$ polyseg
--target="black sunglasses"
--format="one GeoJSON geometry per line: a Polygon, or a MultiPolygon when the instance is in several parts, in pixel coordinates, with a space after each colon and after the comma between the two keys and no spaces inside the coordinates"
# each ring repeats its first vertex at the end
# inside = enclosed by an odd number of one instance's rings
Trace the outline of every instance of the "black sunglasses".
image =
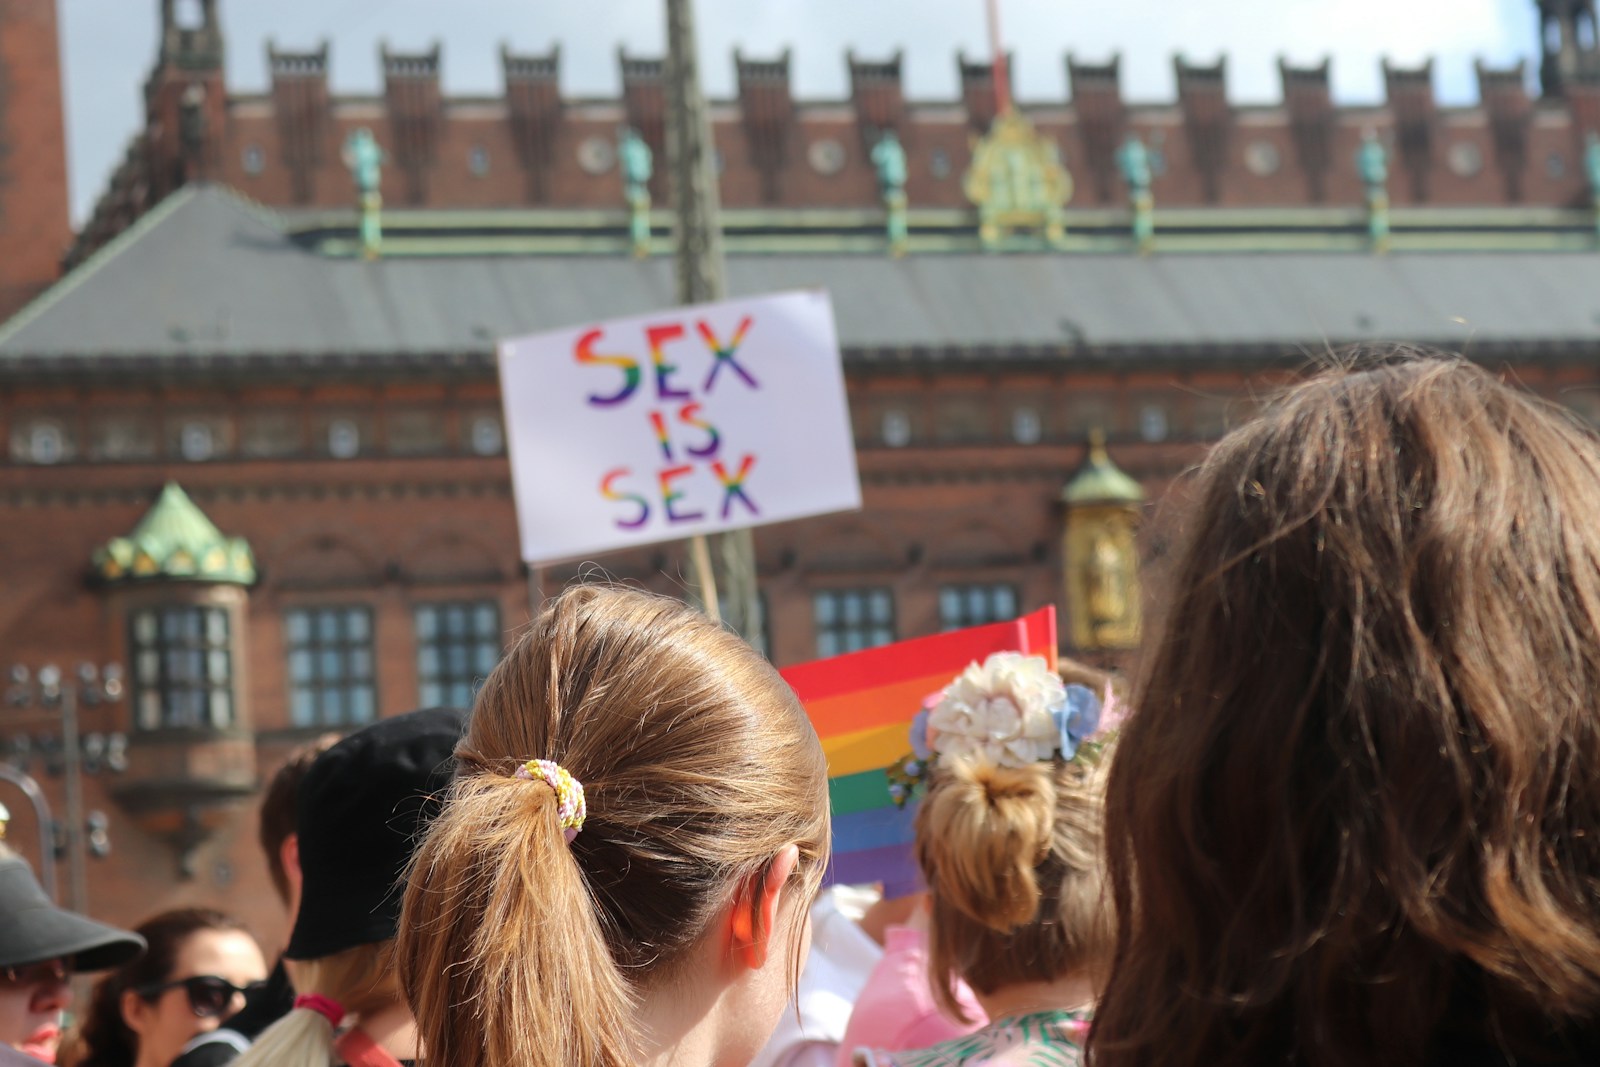
{"type": "Polygon", "coordinates": [[[199,975],[163,983],[138,987],[134,992],[150,1001],[169,990],[180,987],[185,989],[191,1010],[197,1018],[216,1018],[225,1016],[236,995],[248,995],[264,987],[266,983],[262,981],[252,982],[240,988],[220,976],[208,975],[199,975]]]}

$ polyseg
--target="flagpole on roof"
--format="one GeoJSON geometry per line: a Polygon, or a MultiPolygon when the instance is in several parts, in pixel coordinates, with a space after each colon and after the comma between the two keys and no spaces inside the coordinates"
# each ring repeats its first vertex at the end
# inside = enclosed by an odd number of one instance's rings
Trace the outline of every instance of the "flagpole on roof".
{"type": "Polygon", "coordinates": [[[1003,114],[1010,109],[1011,104],[1006,55],[1001,36],[999,5],[999,0],[986,0],[987,23],[992,59],[992,76],[997,114],[1003,114]]]}

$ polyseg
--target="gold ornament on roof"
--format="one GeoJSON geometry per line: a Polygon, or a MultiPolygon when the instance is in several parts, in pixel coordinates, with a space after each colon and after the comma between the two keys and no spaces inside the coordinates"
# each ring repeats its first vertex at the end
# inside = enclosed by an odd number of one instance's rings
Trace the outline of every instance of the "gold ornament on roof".
{"type": "Polygon", "coordinates": [[[979,210],[981,240],[986,248],[995,248],[1011,234],[1041,234],[1052,247],[1060,244],[1065,238],[1064,205],[1072,198],[1073,180],[1061,162],[1055,141],[1041,135],[1027,118],[1013,108],[1006,108],[997,116],[988,133],[975,144],[971,165],[964,179],[964,192],[979,210]]]}

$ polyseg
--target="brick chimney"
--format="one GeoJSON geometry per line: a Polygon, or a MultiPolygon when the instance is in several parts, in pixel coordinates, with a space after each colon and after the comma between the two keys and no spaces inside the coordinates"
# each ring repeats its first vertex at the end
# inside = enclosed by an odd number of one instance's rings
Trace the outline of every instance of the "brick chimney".
{"type": "Polygon", "coordinates": [[[328,81],[329,45],[325,39],[316,50],[305,52],[279,51],[273,42],[268,42],[267,55],[273,105],[279,132],[281,160],[290,173],[292,199],[300,205],[313,200],[315,175],[330,156],[328,141],[330,134],[328,81]]]}
{"type": "Polygon", "coordinates": [[[1429,195],[1429,181],[1434,162],[1437,110],[1432,85],[1432,59],[1415,68],[1395,67],[1386,58],[1382,65],[1389,107],[1394,120],[1396,152],[1400,166],[1408,176],[1411,199],[1418,203],[1426,202],[1429,195]]]}
{"type": "Polygon", "coordinates": [[[403,175],[405,182],[405,202],[412,205],[426,204],[428,196],[428,175],[436,159],[443,107],[440,86],[441,46],[436,42],[430,50],[420,53],[391,53],[386,43],[380,46],[380,59],[385,85],[385,98],[391,136],[384,146],[403,175]]]}
{"type": "MultiPolygon", "coordinates": [[[[969,127],[980,134],[988,131],[998,113],[994,81],[994,67],[991,59],[969,60],[963,52],[958,52],[957,59],[962,101],[968,117],[969,127]]],[[[1008,52],[1006,67],[1009,88],[1014,87],[1014,57],[1008,52]]],[[[1012,92],[1009,97],[1014,101],[1016,96],[1012,92]]]]}
{"type": "Polygon", "coordinates": [[[665,59],[661,57],[630,56],[620,47],[618,55],[622,78],[624,106],[628,124],[637,130],[651,151],[655,162],[650,183],[650,190],[653,202],[664,202],[668,195],[670,169],[667,162],[667,111],[665,59]]]}
{"type": "Polygon", "coordinates": [[[752,60],[735,50],[736,77],[743,123],[750,146],[751,157],[761,175],[762,199],[768,203],[776,203],[781,199],[783,173],[790,156],[791,141],[795,131],[795,112],[790,83],[790,50],[786,50],[774,60],[752,60]]]}
{"type": "Polygon", "coordinates": [[[1220,58],[1213,66],[1191,65],[1180,54],[1174,60],[1180,107],[1183,113],[1192,161],[1200,176],[1203,196],[1208,203],[1220,201],[1222,177],[1227,165],[1233,121],[1232,111],[1226,95],[1226,57],[1220,58]]]}
{"type": "Polygon", "coordinates": [[[1327,197],[1327,182],[1333,155],[1334,111],[1331,98],[1330,79],[1331,62],[1327,59],[1314,66],[1297,67],[1281,57],[1278,61],[1284,104],[1299,165],[1305,178],[1308,198],[1314,203],[1323,203],[1327,197]]]}
{"type": "Polygon", "coordinates": [[[1528,141],[1532,115],[1532,102],[1526,87],[1527,67],[1521,60],[1513,66],[1504,68],[1490,68],[1480,60],[1475,63],[1481,101],[1489,117],[1496,166],[1500,171],[1507,200],[1514,203],[1522,201],[1524,179],[1528,161],[1528,141]]]}
{"type": "Polygon", "coordinates": [[[1070,90],[1083,149],[1082,159],[1098,200],[1107,203],[1121,200],[1120,183],[1116,163],[1116,153],[1126,135],[1126,106],[1120,92],[1120,54],[1115,54],[1104,64],[1082,63],[1070,54],[1066,60],[1070,90]]]}
{"type": "Polygon", "coordinates": [[[904,122],[905,104],[902,79],[903,51],[897,51],[886,60],[872,61],[861,59],[852,51],[846,53],[852,100],[863,145],[870,150],[886,130],[894,130],[904,143],[908,130],[904,122]]]}
{"type": "Polygon", "coordinates": [[[545,55],[516,55],[505,45],[501,50],[508,118],[515,150],[526,177],[528,199],[534,203],[547,203],[550,198],[550,178],[554,162],[555,147],[563,119],[563,103],[559,89],[560,49],[557,43],[545,55]]]}

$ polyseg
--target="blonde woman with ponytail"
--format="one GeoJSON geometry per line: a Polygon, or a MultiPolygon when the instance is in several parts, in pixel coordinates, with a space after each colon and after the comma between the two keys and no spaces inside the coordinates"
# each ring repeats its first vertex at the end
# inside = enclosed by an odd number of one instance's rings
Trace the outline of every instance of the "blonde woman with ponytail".
{"type": "Polygon", "coordinates": [[[1108,695],[1077,684],[1065,685],[1041,658],[1002,652],[964,671],[912,731],[926,788],[916,820],[916,853],[931,896],[929,974],[936,1003],[953,1018],[966,1018],[956,993],[959,981],[967,983],[990,1022],[976,1032],[915,1052],[857,1050],[854,1062],[865,1067],[954,1067],[960,1065],[1078,1067],[1093,1008],[1115,943],[1112,910],[1106,885],[1101,824],[1106,746],[1093,740],[1108,695]]]}
{"type": "Polygon", "coordinates": [[[791,996],[808,934],[808,911],[828,858],[828,792],[822,749],[797,699],[768,663],[741,640],[679,602],[613,587],[577,587],[552,600],[484,683],[458,752],[458,779],[415,856],[406,892],[399,941],[399,969],[429,1067],[733,1067],[751,1062],[791,996]]]}
{"type": "Polygon", "coordinates": [[[434,708],[380,721],[349,736],[317,757],[298,788],[296,826],[303,883],[301,901],[284,959],[296,994],[294,1009],[262,1034],[232,1067],[401,1067],[420,1058],[416,1027],[403,996],[395,964],[395,934],[400,911],[401,881],[411,852],[454,772],[453,750],[466,721],[462,712],[434,708]]]}

